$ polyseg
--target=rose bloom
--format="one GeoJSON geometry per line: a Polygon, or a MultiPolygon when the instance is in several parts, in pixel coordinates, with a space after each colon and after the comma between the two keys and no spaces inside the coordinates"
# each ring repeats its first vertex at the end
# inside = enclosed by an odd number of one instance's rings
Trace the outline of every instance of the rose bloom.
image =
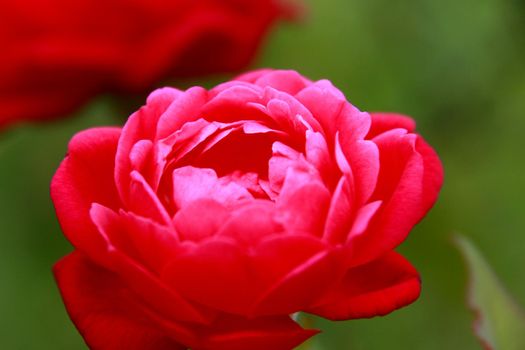
{"type": "Polygon", "coordinates": [[[131,116],[123,128],[109,127],[95,128],[78,133],[69,143],[69,151],[52,180],[51,194],[62,229],[76,250],[56,264],[54,272],[69,314],[91,349],[290,350],[317,332],[303,329],[289,316],[302,311],[335,321],[384,315],[419,298],[420,280],[417,271],[394,250],[435,203],[442,181],[442,167],[436,154],[414,130],[415,124],[409,117],[392,114],[371,114],[357,110],[328,80],[313,82],[292,71],[261,70],[247,74],[207,91],[197,86],[184,91],[167,87],[151,93],[145,106],[131,116]]]}
{"type": "Polygon", "coordinates": [[[109,0],[102,1],[88,0],[0,0],[0,44],[2,51],[0,58],[0,127],[21,120],[40,120],[59,116],[72,112],[96,94],[108,92],[127,93],[148,90],[161,79],[196,76],[211,73],[237,71],[249,64],[266,33],[278,18],[289,14],[292,10],[277,0],[109,0]]]}

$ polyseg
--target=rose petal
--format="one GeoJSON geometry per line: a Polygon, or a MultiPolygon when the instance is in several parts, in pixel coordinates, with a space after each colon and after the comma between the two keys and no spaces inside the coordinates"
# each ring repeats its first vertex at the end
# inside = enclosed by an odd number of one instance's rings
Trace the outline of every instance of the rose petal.
{"type": "Polygon", "coordinates": [[[283,231],[282,226],[278,224],[275,218],[275,204],[271,202],[263,200],[256,200],[249,204],[243,206],[232,213],[227,221],[225,221],[217,235],[233,238],[239,244],[248,247],[254,246],[262,239],[283,231]]]}
{"type": "Polygon", "coordinates": [[[307,233],[319,236],[323,235],[323,229],[330,201],[330,193],[319,179],[319,175],[309,173],[303,170],[291,167],[287,170],[286,177],[279,196],[277,199],[277,220],[282,223],[288,232],[307,233]]]}
{"type": "Polygon", "coordinates": [[[309,110],[322,127],[323,130],[329,144],[333,144],[337,131],[343,132],[350,142],[363,139],[370,127],[370,116],[366,113],[360,112],[358,109],[347,102],[343,94],[337,89],[325,81],[320,81],[300,91],[295,97],[300,102],[309,110]]]}
{"type": "Polygon", "coordinates": [[[230,214],[229,210],[222,204],[210,198],[201,198],[189,203],[176,213],[174,220],[174,225],[178,233],[181,240],[189,240],[197,242],[217,234],[220,228],[224,223],[230,214]]]}
{"type": "Polygon", "coordinates": [[[359,318],[364,318],[387,314],[413,302],[419,297],[420,289],[420,280],[417,271],[400,255],[394,252],[390,252],[385,256],[370,263],[348,270],[340,285],[325,296],[317,305],[306,311],[331,320],[345,320],[359,318]]]}
{"type": "Polygon", "coordinates": [[[338,255],[327,246],[325,242],[315,237],[308,235],[281,235],[266,238],[253,251],[253,262],[260,292],[249,310],[250,315],[266,315],[298,312],[303,309],[320,296],[327,289],[342,276],[342,269],[340,275],[338,271],[342,265],[337,263],[338,255]]]}
{"type": "Polygon", "coordinates": [[[227,206],[235,205],[240,200],[253,198],[249,192],[244,188],[232,182],[224,183],[219,180],[214,170],[210,169],[195,168],[190,166],[179,168],[174,170],[173,175],[173,191],[174,201],[178,208],[182,208],[194,201],[203,198],[210,198],[227,206]]]}
{"type": "Polygon", "coordinates": [[[127,209],[141,216],[151,218],[159,222],[167,225],[171,225],[171,219],[166,209],[156,194],[140,173],[136,171],[131,171],[131,180],[129,192],[130,196],[133,200],[128,203],[127,209]]]}
{"type": "Polygon", "coordinates": [[[163,226],[152,220],[147,218],[140,217],[132,213],[127,213],[121,210],[117,213],[106,207],[97,204],[93,204],[90,213],[91,218],[97,227],[106,234],[111,246],[117,249],[145,267],[154,274],[161,272],[168,260],[173,254],[176,254],[178,246],[178,240],[175,231],[170,227],[163,226]]]}
{"type": "Polygon", "coordinates": [[[306,160],[316,168],[321,176],[325,184],[330,188],[336,185],[337,181],[338,170],[335,165],[330,155],[330,153],[325,137],[319,132],[313,132],[309,130],[306,133],[306,139],[305,150],[306,160]]]}
{"type": "Polygon", "coordinates": [[[228,240],[215,239],[201,242],[197,245],[193,244],[183,244],[184,250],[175,255],[164,272],[163,279],[185,297],[199,303],[225,312],[243,315],[260,291],[256,288],[257,282],[253,273],[253,268],[247,255],[238,245],[228,240]]]}
{"type": "Polygon", "coordinates": [[[276,316],[272,317],[263,317],[251,319],[228,317],[218,321],[216,326],[211,329],[209,333],[205,333],[202,337],[201,345],[194,349],[205,350],[288,350],[295,348],[309,338],[318,333],[316,330],[304,330],[288,316],[276,316]]]}
{"type": "MultiPolygon", "coordinates": [[[[266,71],[265,74],[261,74],[253,83],[261,87],[271,87],[275,89],[289,94],[294,95],[301,90],[308,86],[311,82],[299,74],[295,71],[291,70],[278,70],[274,71],[266,71]]],[[[244,79],[249,78],[245,76],[244,79]]]]}
{"type": "Polygon", "coordinates": [[[341,243],[345,241],[351,229],[353,215],[355,210],[355,205],[353,202],[353,197],[352,188],[348,183],[346,176],[342,176],[340,179],[332,197],[324,228],[323,239],[333,244],[341,243]]]}
{"type": "Polygon", "coordinates": [[[119,349],[142,350],[148,348],[172,350],[180,349],[185,350],[187,346],[182,346],[164,334],[148,320],[134,295],[122,284],[117,276],[92,264],[79,253],[75,252],[65,257],[54,266],[54,274],[70,317],[91,349],[110,350],[119,349]]]}
{"type": "Polygon", "coordinates": [[[366,138],[368,139],[372,139],[376,136],[391,129],[402,128],[406,130],[410,133],[415,132],[416,123],[412,118],[398,114],[390,113],[370,113],[372,120],[372,124],[366,138]]]}
{"type": "Polygon", "coordinates": [[[113,179],[113,174],[115,154],[120,133],[120,129],[114,128],[96,128],[81,132],[74,136],[69,145],[68,155],[62,163],[53,178],[51,184],[51,195],[60,224],[65,235],[75,247],[90,250],[96,250],[103,249],[105,242],[97,238],[97,231],[89,216],[89,210],[93,202],[97,202],[114,209],[120,208],[118,196],[113,179]],[[96,183],[93,179],[97,179],[96,183]]]}
{"type": "Polygon", "coordinates": [[[408,134],[402,129],[394,129],[378,136],[374,140],[380,151],[381,168],[376,189],[372,197],[372,201],[379,200],[383,201],[382,209],[372,220],[366,233],[352,237],[351,241],[356,255],[354,257],[356,265],[372,260],[397,246],[403,241],[415,224],[419,222],[437,198],[442,179],[442,174],[439,160],[433,151],[425,144],[421,143],[420,137],[414,134],[408,134]]]}
{"type": "Polygon", "coordinates": [[[344,272],[343,265],[337,250],[327,250],[314,255],[308,260],[291,270],[281,279],[264,292],[264,293],[254,304],[252,313],[256,315],[268,315],[291,314],[302,310],[309,305],[316,301],[327,291],[331,289],[342,276],[344,272]]]}
{"type": "MultiPolygon", "coordinates": [[[[153,273],[138,261],[133,259],[132,250],[128,256],[127,252],[117,249],[119,242],[111,243],[111,238],[118,237],[118,233],[111,231],[119,228],[118,223],[114,221],[115,215],[108,215],[108,211],[99,206],[94,206],[95,210],[92,215],[96,220],[97,233],[91,237],[104,242],[104,247],[82,251],[92,260],[101,266],[119,275],[123,282],[136,293],[137,298],[141,299],[144,304],[149,306],[161,315],[165,315],[166,318],[181,321],[203,323],[208,323],[214,318],[215,314],[209,310],[191,304],[180,296],[176,291],[172,290],[158,278],[159,270],[153,273]]],[[[146,234],[144,231],[139,234],[146,234]]],[[[162,265],[166,264],[162,260],[162,265]]]]}
{"type": "Polygon", "coordinates": [[[379,152],[377,146],[374,142],[365,140],[360,140],[353,142],[348,142],[349,138],[345,137],[345,133],[340,133],[338,139],[342,140],[340,146],[342,152],[346,158],[352,170],[352,176],[354,181],[355,195],[355,199],[356,205],[362,205],[368,201],[375,189],[380,169],[379,152]]]}
{"type": "Polygon", "coordinates": [[[193,87],[178,96],[168,107],[159,118],[157,124],[155,139],[162,139],[167,137],[181,128],[185,123],[197,120],[201,109],[204,106],[208,99],[208,91],[200,87],[193,87]]]}

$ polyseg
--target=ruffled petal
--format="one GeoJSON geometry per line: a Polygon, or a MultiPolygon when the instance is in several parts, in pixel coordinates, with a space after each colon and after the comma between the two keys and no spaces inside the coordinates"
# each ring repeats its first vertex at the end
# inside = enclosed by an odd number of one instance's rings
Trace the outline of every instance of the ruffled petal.
{"type": "Polygon", "coordinates": [[[172,176],[173,180],[173,198],[177,208],[183,208],[190,203],[201,198],[209,198],[214,200],[227,206],[235,205],[239,201],[253,198],[251,194],[244,188],[233,182],[226,183],[219,181],[214,170],[187,166],[181,168],[175,169],[172,176]]]}

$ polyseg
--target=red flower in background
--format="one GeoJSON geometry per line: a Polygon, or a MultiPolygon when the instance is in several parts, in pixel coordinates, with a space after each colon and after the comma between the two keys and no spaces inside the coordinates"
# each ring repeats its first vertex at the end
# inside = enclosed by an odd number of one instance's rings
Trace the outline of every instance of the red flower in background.
{"type": "Polygon", "coordinates": [[[163,79],[239,70],[249,64],[270,26],[288,11],[278,0],[110,0],[103,1],[85,0],[32,0],[28,1],[0,0],[0,44],[2,51],[0,58],[0,127],[19,120],[38,120],[56,117],[71,112],[98,93],[109,92],[138,92],[147,90],[163,79]]]}
{"type": "Polygon", "coordinates": [[[327,80],[312,82],[292,71],[256,71],[207,91],[198,87],[182,91],[166,87],[152,93],[144,107],[130,117],[124,128],[94,128],[77,134],[70,143],[69,152],[52,181],[51,194],[62,229],[76,249],[55,266],[56,278],[69,314],[90,347],[96,349],[290,350],[316,332],[303,329],[288,316],[301,310],[333,320],[340,320],[383,315],[414,301],[420,293],[419,273],[402,257],[393,250],[435,203],[442,181],[442,167],[436,154],[414,130],[414,121],[404,116],[360,112],[327,80]]]}

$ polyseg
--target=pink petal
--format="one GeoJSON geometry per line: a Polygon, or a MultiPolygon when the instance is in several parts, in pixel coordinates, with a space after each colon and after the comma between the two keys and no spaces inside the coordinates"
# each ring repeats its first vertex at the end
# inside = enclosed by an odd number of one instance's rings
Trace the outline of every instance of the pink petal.
{"type": "MultiPolygon", "coordinates": [[[[149,140],[140,140],[133,146],[130,152],[129,157],[132,169],[144,174],[151,174],[152,169],[148,169],[153,159],[153,143],[149,140]]],[[[149,176],[145,177],[149,179],[149,176]]]]}
{"type": "Polygon", "coordinates": [[[114,170],[114,180],[117,186],[121,200],[127,204],[130,202],[129,193],[129,189],[131,181],[130,174],[133,168],[130,158],[130,154],[136,143],[142,140],[153,140],[156,127],[156,119],[163,112],[154,106],[146,105],[130,116],[123,128],[121,136],[118,142],[118,146],[116,154],[114,170]]]}
{"type": "Polygon", "coordinates": [[[269,236],[274,235],[283,231],[282,226],[277,223],[275,219],[275,204],[266,200],[256,200],[249,204],[244,205],[232,213],[227,221],[225,221],[217,235],[231,238],[241,245],[248,247],[254,246],[262,239],[269,236]]]}
{"type": "Polygon", "coordinates": [[[305,89],[298,93],[295,97],[300,102],[309,110],[322,127],[322,129],[329,144],[332,144],[337,131],[343,132],[350,142],[364,138],[370,127],[370,116],[366,113],[361,112],[356,108],[347,102],[343,94],[330,84],[325,81],[320,81],[305,89]]]}
{"type": "Polygon", "coordinates": [[[174,218],[174,225],[181,240],[188,240],[198,242],[217,234],[220,228],[224,223],[228,217],[230,212],[225,206],[212,199],[203,197],[192,202],[185,206],[177,212],[174,218]]]}
{"type": "Polygon", "coordinates": [[[278,70],[274,71],[268,71],[258,77],[253,83],[261,87],[266,87],[268,86],[280,91],[293,95],[300,91],[310,84],[312,83],[295,71],[291,70],[278,70]]]}
{"type": "Polygon", "coordinates": [[[331,320],[344,320],[382,316],[413,302],[420,296],[420,280],[417,271],[400,255],[394,252],[390,252],[385,256],[370,263],[348,270],[340,285],[327,295],[317,305],[306,311],[331,320]]]}
{"type": "Polygon", "coordinates": [[[266,87],[264,91],[264,103],[261,103],[266,106],[266,113],[280,126],[278,127],[291,135],[295,135],[297,139],[304,140],[306,130],[321,131],[321,126],[316,118],[312,114],[309,109],[303,105],[294,97],[288,94],[270,87],[266,87]]]}
{"type": "Polygon", "coordinates": [[[201,108],[204,106],[208,99],[208,93],[205,89],[198,87],[193,87],[178,96],[168,107],[159,118],[158,120],[155,139],[162,139],[167,137],[181,128],[185,123],[197,120],[199,117],[201,108]]]}
{"type": "Polygon", "coordinates": [[[265,176],[268,170],[268,161],[271,156],[271,145],[280,139],[279,134],[271,133],[266,133],[246,134],[240,129],[234,131],[227,137],[221,140],[210,149],[192,159],[190,163],[191,165],[202,168],[211,168],[217,171],[220,176],[224,176],[236,171],[249,172],[253,172],[265,176]]]}
{"type": "Polygon", "coordinates": [[[253,105],[253,103],[262,103],[263,91],[258,87],[251,84],[241,84],[234,82],[226,87],[221,85],[211,90],[209,95],[213,96],[207,104],[203,108],[201,112],[201,116],[210,120],[228,123],[246,119],[249,115],[251,120],[260,120],[265,121],[270,119],[266,114],[253,105]]]}
{"type": "Polygon", "coordinates": [[[131,171],[131,181],[129,190],[130,200],[126,209],[141,216],[150,218],[157,221],[157,222],[169,225],[171,224],[171,219],[166,209],[157,196],[151,187],[140,173],[136,171],[131,171]]]}
{"type": "Polygon", "coordinates": [[[272,156],[269,161],[269,168],[268,172],[269,182],[272,190],[279,193],[285,180],[288,169],[293,166],[299,166],[307,169],[309,166],[301,157],[300,153],[294,149],[280,142],[274,142],[272,146],[272,156]]]}
{"type": "Polygon", "coordinates": [[[173,191],[174,201],[178,208],[182,208],[194,201],[203,198],[210,198],[227,206],[234,205],[239,201],[253,198],[249,192],[244,188],[232,182],[227,183],[223,183],[218,179],[214,170],[198,168],[188,166],[180,168],[174,170],[173,175],[173,191]]]}
{"type": "Polygon", "coordinates": [[[367,204],[359,209],[356,214],[349,234],[348,235],[347,240],[350,242],[356,237],[366,232],[371,221],[374,216],[380,208],[383,202],[379,200],[367,204]]]}
{"type": "Polygon", "coordinates": [[[332,196],[331,201],[324,228],[323,239],[333,244],[342,243],[345,241],[350,231],[355,209],[352,188],[348,183],[346,176],[342,176],[339,181],[337,186],[332,196]]]}
{"type": "Polygon", "coordinates": [[[326,140],[320,132],[313,132],[309,130],[306,133],[306,141],[305,148],[306,160],[316,168],[327,185],[331,188],[336,185],[337,182],[338,172],[332,159],[330,153],[326,140]]]}
{"type": "Polygon", "coordinates": [[[304,233],[308,233],[313,235],[322,236],[323,229],[331,198],[329,191],[319,179],[318,175],[309,173],[303,170],[291,167],[287,170],[286,177],[279,196],[277,199],[277,212],[278,216],[277,220],[282,223],[288,232],[304,233]]]}
{"type": "Polygon", "coordinates": [[[349,139],[344,136],[344,133],[339,134],[339,139],[342,140],[340,147],[351,168],[354,181],[355,197],[356,205],[361,205],[367,202],[374,191],[377,181],[380,169],[379,151],[375,143],[371,141],[361,140],[353,142],[348,142],[349,139]]]}

